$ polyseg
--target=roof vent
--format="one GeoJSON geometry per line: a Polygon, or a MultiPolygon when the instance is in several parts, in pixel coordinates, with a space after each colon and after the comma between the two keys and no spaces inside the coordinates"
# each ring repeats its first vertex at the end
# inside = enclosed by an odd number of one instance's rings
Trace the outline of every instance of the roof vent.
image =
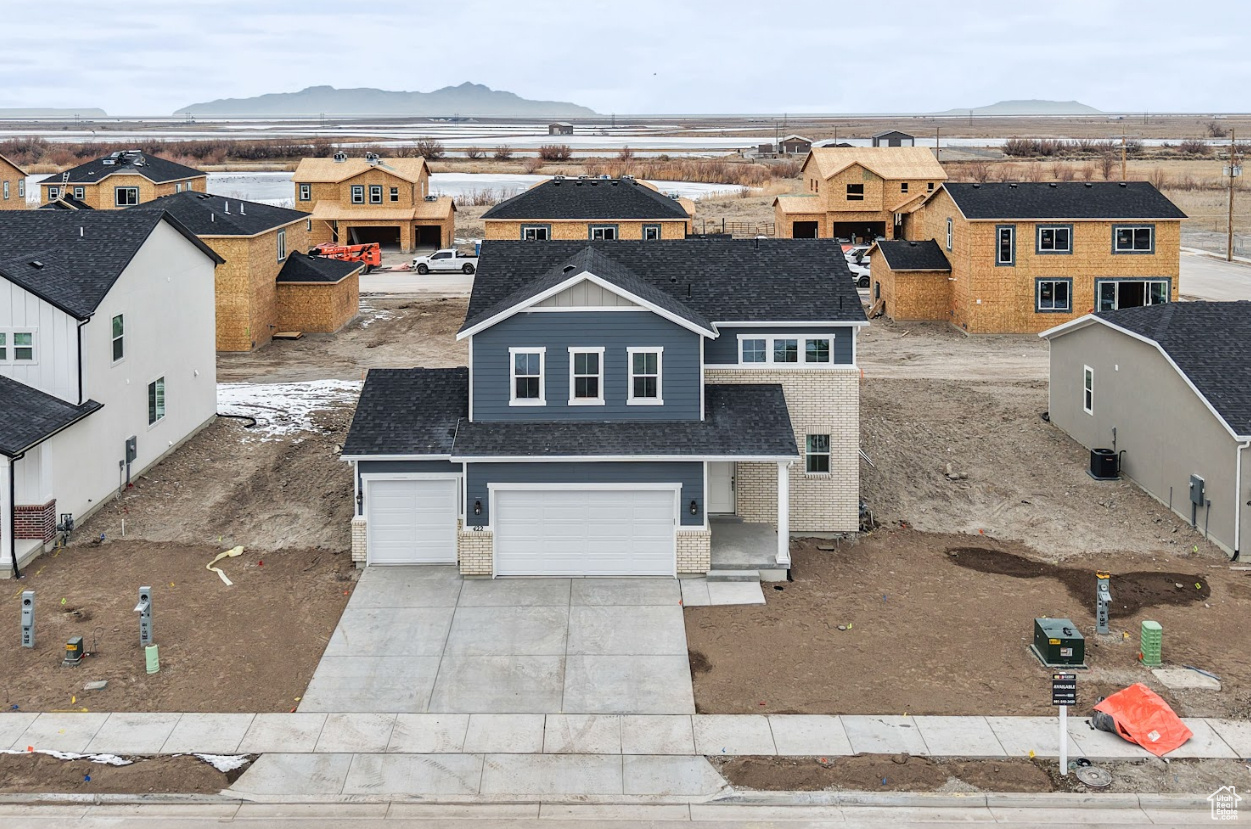
{"type": "Polygon", "coordinates": [[[1127,183],[1125,182],[1119,182],[1119,186],[1122,187],[1127,187],[1127,183]]]}
{"type": "Polygon", "coordinates": [[[1051,188],[1055,188],[1057,187],[1057,183],[1053,182],[1049,183],[1049,185],[1051,188]]]}
{"type": "Polygon", "coordinates": [[[116,164],[116,160],[113,157],[102,159],[101,163],[106,166],[113,166],[116,164]]]}
{"type": "Polygon", "coordinates": [[[1093,184],[1090,182],[1086,182],[1084,187],[1091,188],[1093,187],[1093,184]]]}
{"type": "Polygon", "coordinates": [[[628,174],[624,174],[619,178],[623,181],[635,181],[635,176],[628,174]]]}
{"type": "Polygon", "coordinates": [[[224,202],[224,214],[229,215],[229,204],[228,200],[224,202]]]}
{"type": "Polygon", "coordinates": [[[552,182],[561,182],[565,180],[565,176],[560,174],[553,176],[552,182]]]}
{"type": "Polygon", "coordinates": [[[562,269],[562,273],[568,273],[576,269],[576,265],[569,264],[562,269]]]}
{"type": "Polygon", "coordinates": [[[597,186],[599,182],[597,179],[592,179],[588,182],[593,186],[597,186]]]}
{"type": "Polygon", "coordinates": [[[679,281],[678,280],[676,276],[671,276],[670,278],[670,282],[675,284],[679,281]]]}
{"type": "Polygon", "coordinates": [[[909,243],[910,247],[915,247],[917,246],[917,242],[913,241],[910,241],[909,243]]]}
{"type": "Polygon", "coordinates": [[[581,181],[586,180],[590,177],[584,174],[578,176],[578,180],[581,181]]]}
{"type": "Polygon", "coordinates": [[[344,163],[347,159],[347,153],[339,151],[333,154],[333,158],[334,162],[339,163],[344,163]]]}
{"type": "Polygon", "coordinates": [[[366,160],[370,165],[375,165],[379,162],[379,158],[378,154],[372,152],[368,152],[364,155],[366,160]]]}
{"type": "Polygon", "coordinates": [[[438,200],[438,196],[430,195],[424,196],[424,201],[429,202],[434,202],[438,200]]]}
{"type": "Polygon", "coordinates": [[[39,260],[32,260],[29,264],[33,267],[37,269],[42,269],[45,265],[39,260]]]}
{"type": "Polygon", "coordinates": [[[1007,187],[1015,189],[1017,187],[1017,183],[1009,183],[1007,187]]]}
{"type": "Polygon", "coordinates": [[[240,215],[246,215],[245,212],[245,203],[241,201],[239,205],[239,211],[240,215]]]}
{"type": "Polygon", "coordinates": [[[972,186],[973,189],[977,189],[981,187],[979,183],[973,183],[972,186]]]}

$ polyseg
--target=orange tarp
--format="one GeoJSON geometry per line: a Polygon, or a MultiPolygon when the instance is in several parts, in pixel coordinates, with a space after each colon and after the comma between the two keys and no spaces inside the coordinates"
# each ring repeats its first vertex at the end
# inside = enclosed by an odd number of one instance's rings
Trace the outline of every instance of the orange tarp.
{"type": "Polygon", "coordinates": [[[1181,746],[1193,736],[1191,731],[1177,716],[1164,700],[1142,683],[1138,683],[1111,695],[1096,705],[1095,709],[1111,716],[1116,724],[1117,733],[1125,739],[1141,746],[1157,756],[1161,756],[1181,746]]]}

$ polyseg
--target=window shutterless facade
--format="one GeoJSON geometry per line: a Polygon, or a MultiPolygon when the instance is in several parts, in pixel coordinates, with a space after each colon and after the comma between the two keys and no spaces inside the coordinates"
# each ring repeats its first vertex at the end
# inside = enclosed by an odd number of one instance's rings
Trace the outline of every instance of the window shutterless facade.
{"type": "Polygon", "coordinates": [[[369,200],[371,204],[381,204],[383,201],[383,189],[381,185],[369,185],[369,200]]]}
{"type": "Polygon", "coordinates": [[[139,187],[117,187],[115,190],[115,206],[130,206],[139,204],[139,187]]]}
{"type": "Polygon", "coordinates": [[[740,363],[749,364],[768,362],[768,340],[764,338],[745,338],[740,340],[740,363]]]}
{"type": "Polygon", "coordinates": [[[544,381],[545,355],[545,348],[512,348],[510,352],[510,374],[511,378],[510,405],[545,405],[545,385],[544,381]]]}
{"type": "Polygon", "coordinates": [[[651,225],[644,225],[642,229],[642,238],[647,241],[658,240],[662,238],[660,225],[653,224],[651,225]]]}
{"type": "Polygon", "coordinates": [[[614,224],[612,225],[589,225],[589,238],[592,240],[616,240],[618,237],[618,226],[614,224]]]}
{"type": "Polygon", "coordinates": [[[124,316],[120,314],[112,317],[112,362],[116,363],[122,360],[125,354],[124,341],[124,316]]]}
{"type": "Polygon", "coordinates": [[[4,181],[2,186],[3,188],[3,200],[10,200],[10,182],[4,181]]]}
{"type": "Polygon", "coordinates": [[[83,187],[73,187],[73,196],[75,199],[82,200],[85,195],[85,191],[83,187]]]}
{"type": "Polygon", "coordinates": [[[1088,366],[1083,366],[1083,411],[1093,415],[1093,410],[1094,372],[1092,368],[1088,366]]]}
{"type": "Polygon", "coordinates": [[[739,335],[739,363],[745,365],[759,365],[763,364],[820,366],[833,364],[833,337],[829,335],[759,336],[739,335]]]}
{"type": "Polygon", "coordinates": [[[1061,279],[1036,279],[1036,313],[1062,313],[1071,312],[1071,296],[1072,280],[1068,278],[1061,279]]]}
{"type": "Polygon", "coordinates": [[[951,251],[953,247],[953,219],[949,217],[946,220],[946,250],[951,251]]]}
{"type": "Polygon", "coordinates": [[[311,201],[311,184],[302,183],[298,185],[298,197],[300,201],[311,201]]]}
{"type": "Polygon", "coordinates": [[[47,191],[48,195],[48,200],[53,201],[57,200],[60,196],[60,189],[57,187],[49,187],[47,191]]]}
{"type": "Polygon", "coordinates": [[[604,405],[603,388],[603,347],[587,348],[569,347],[570,382],[569,405],[604,405]]]}
{"type": "Polygon", "coordinates": [[[21,198],[25,198],[25,183],[24,179],[18,179],[18,196],[21,198]]]}
{"type": "Polygon", "coordinates": [[[900,182],[900,194],[907,194],[909,191],[909,182],[900,182]]]}
{"type": "MultiPolygon", "coordinates": [[[[996,230],[997,241],[996,260],[996,266],[1011,266],[1015,264],[1015,225],[997,225],[996,230]]],[[[950,240],[947,247],[950,249],[950,240]]]]}
{"type": "Polygon", "coordinates": [[[356,204],[364,204],[364,185],[351,185],[350,194],[351,203],[356,204]]]}
{"type": "Polygon", "coordinates": [[[805,467],[805,472],[809,474],[828,474],[830,470],[830,436],[826,434],[816,434],[806,436],[805,467]]]}
{"type": "Polygon", "coordinates": [[[863,201],[865,197],[864,188],[864,184],[846,184],[846,201],[863,201]]]}
{"type": "Polygon", "coordinates": [[[279,262],[284,261],[287,255],[286,242],[286,229],[279,229],[277,232],[277,258],[279,262]]]}
{"type": "Polygon", "coordinates": [[[399,202],[399,187],[389,187],[389,197],[391,202],[399,202]]]}
{"type": "Polygon", "coordinates": [[[777,363],[797,363],[799,358],[799,340],[792,338],[773,338],[772,362],[777,363]]]}
{"type": "Polygon", "coordinates": [[[34,363],[36,358],[35,339],[35,330],[14,330],[10,329],[0,331],[0,363],[10,364],[21,363],[34,363]]]}
{"type": "Polygon", "coordinates": [[[548,241],[551,237],[550,225],[544,224],[540,225],[521,225],[521,240],[526,241],[548,241]]]}
{"type": "Polygon", "coordinates": [[[1047,225],[1038,227],[1036,233],[1036,254],[1072,254],[1072,240],[1073,230],[1071,225],[1047,225]]]}
{"type": "Polygon", "coordinates": [[[663,347],[643,347],[639,348],[629,347],[627,351],[630,372],[627,405],[662,405],[662,369],[663,347]]]}
{"type": "Polygon", "coordinates": [[[927,182],[927,193],[932,193],[935,188],[935,182],[927,182]]]}
{"type": "Polygon", "coordinates": [[[165,391],[165,380],[163,376],[148,384],[148,420],[149,426],[154,425],[165,417],[166,410],[165,391]]]}
{"type": "Polygon", "coordinates": [[[1118,225],[1113,227],[1113,253],[1134,253],[1141,254],[1154,252],[1154,225],[1118,225]]]}
{"type": "Polygon", "coordinates": [[[1095,280],[1096,307],[1098,311],[1109,311],[1124,308],[1168,303],[1171,298],[1171,282],[1168,278],[1158,279],[1129,279],[1107,278],[1095,280]]]}

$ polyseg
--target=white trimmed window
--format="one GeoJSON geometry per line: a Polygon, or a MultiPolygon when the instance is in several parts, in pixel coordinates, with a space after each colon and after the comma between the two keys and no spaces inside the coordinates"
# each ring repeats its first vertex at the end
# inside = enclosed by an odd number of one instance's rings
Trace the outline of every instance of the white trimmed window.
{"type": "Polygon", "coordinates": [[[570,382],[569,405],[604,405],[603,386],[603,347],[585,348],[569,347],[570,382]]]}
{"type": "Polygon", "coordinates": [[[298,197],[300,201],[311,201],[311,184],[305,183],[298,184],[298,197]]]}
{"type": "Polygon", "coordinates": [[[510,372],[511,380],[510,405],[545,405],[545,348],[510,348],[510,372]]]}
{"type": "Polygon", "coordinates": [[[946,250],[951,251],[953,247],[953,219],[949,217],[946,220],[946,250]]]}
{"type": "Polygon", "coordinates": [[[546,241],[550,239],[550,225],[521,225],[521,239],[524,241],[546,241]]]}
{"type": "Polygon", "coordinates": [[[83,187],[73,187],[73,194],[75,199],[82,200],[85,196],[85,192],[83,187]]]}
{"type": "Polygon", "coordinates": [[[1092,367],[1084,366],[1083,371],[1083,409],[1085,413],[1093,415],[1093,400],[1094,384],[1093,380],[1094,374],[1092,367]]]}
{"type": "Polygon", "coordinates": [[[816,434],[806,436],[805,471],[809,474],[830,474],[830,436],[826,434],[816,434]]]}
{"type": "Polygon", "coordinates": [[[617,225],[589,225],[589,238],[592,240],[617,240],[617,225]]]}
{"type": "Polygon", "coordinates": [[[768,363],[768,338],[742,338],[740,342],[740,363],[748,364],[753,363],[768,363]]]}
{"type": "Polygon", "coordinates": [[[115,190],[115,206],[131,206],[139,204],[139,187],[117,187],[115,190]]]}
{"type": "Polygon", "coordinates": [[[774,338],[772,341],[772,362],[777,363],[797,363],[799,360],[799,340],[795,338],[774,338]]]}
{"type": "Polygon", "coordinates": [[[57,187],[49,187],[47,191],[48,193],[48,198],[49,202],[57,200],[60,196],[60,189],[57,187]]]}
{"type": "Polygon", "coordinates": [[[306,219],[306,231],[311,233],[312,229],[312,222],[311,218],[306,219]]]}
{"type": "Polygon", "coordinates": [[[364,185],[352,185],[350,192],[351,203],[356,204],[364,204],[364,185]]]}
{"type": "Polygon", "coordinates": [[[833,364],[833,335],[798,335],[766,336],[739,335],[739,363],[745,365],[788,365],[827,366],[833,364]]]}
{"type": "Polygon", "coordinates": [[[3,200],[10,200],[10,181],[3,181],[3,200]]]}
{"type": "Polygon", "coordinates": [[[643,239],[649,241],[662,239],[662,230],[661,225],[644,225],[642,229],[643,239]]]}
{"type": "Polygon", "coordinates": [[[111,345],[112,347],[112,362],[116,363],[122,360],[125,354],[124,341],[124,316],[120,314],[112,317],[111,345]]]}
{"type": "Polygon", "coordinates": [[[831,340],[827,338],[806,338],[804,348],[804,362],[811,364],[829,364],[832,358],[831,349],[831,340]]]}
{"type": "Polygon", "coordinates": [[[12,331],[12,359],[14,363],[32,363],[36,361],[35,331],[12,331]]]}
{"type": "Polygon", "coordinates": [[[148,384],[148,418],[149,426],[154,425],[165,417],[166,410],[165,399],[165,380],[163,376],[148,384]]]}
{"type": "Polygon", "coordinates": [[[25,179],[18,179],[18,197],[25,198],[25,179]]]}
{"type": "Polygon", "coordinates": [[[277,260],[281,262],[285,260],[287,256],[286,235],[285,229],[279,229],[277,232],[277,260]]]}
{"type": "Polygon", "coordinates": [[[663,405],[662,392],[662,369],[663,347],[629,347],[627,351],[630,369],[627,405],[663,405]]]}
{"type": "Polygon", "coordinates": [[[390,202],[399,202],[399,187],[389,187],[389,192],[390,202]]]}
{"type": "Polygon", "coordinates": [[[1071,253],[1072,249],[1071,230],[1070,226],[1039,226],[1037,230],[1037,251],[1048,253],[1071,253]]]}
{"type": "Polygon", "coordinates": [[[383,189],[381,185],[370,185],[369,190],[369,200],[371,204],[379,204],[383,203],[383,189]]]}

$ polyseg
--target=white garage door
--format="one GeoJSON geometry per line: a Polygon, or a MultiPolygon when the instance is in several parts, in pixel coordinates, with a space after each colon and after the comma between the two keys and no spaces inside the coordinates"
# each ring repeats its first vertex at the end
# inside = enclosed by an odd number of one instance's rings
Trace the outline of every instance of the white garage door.
{"type": "Polygon", "coordinates": [[[452,479],[429,480],[366,480],[365,503],[367,518],[367,556],[369,564],[453,564],[457,562],[456,523],[458,508],[457,481],[452,479]]]}
{"type": "Polygon", "coordinates": [[[591,490],[497,490],[494,497],[495,565],[496,575],[674,576],[676,570],[675,547],[675,490],[591,490]]]}

